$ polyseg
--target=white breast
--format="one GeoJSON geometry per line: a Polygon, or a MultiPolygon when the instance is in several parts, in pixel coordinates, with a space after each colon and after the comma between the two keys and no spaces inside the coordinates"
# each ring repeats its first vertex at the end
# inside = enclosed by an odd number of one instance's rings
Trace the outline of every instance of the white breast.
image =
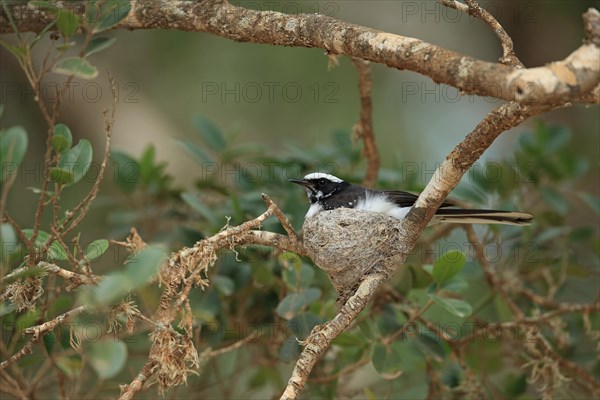
{"type": "Polygon", "coordinates": [[[359,200],[355,208],[362,210],[382,213],[397,219],[402,219],[406,216],[410,209],[410,207],[401,207],[390,201],[385,196],[379,195],[374,195],[369,192],[367,192],[364,199],[359,200]]]}
{"type": "Polygon", "coordinates": [[[309,208],[309,209],[305,217],[305,218],[309,218],[316,215],[317,214],[324,209],[322,207],[319,203],[313,203],[309,208]]]}

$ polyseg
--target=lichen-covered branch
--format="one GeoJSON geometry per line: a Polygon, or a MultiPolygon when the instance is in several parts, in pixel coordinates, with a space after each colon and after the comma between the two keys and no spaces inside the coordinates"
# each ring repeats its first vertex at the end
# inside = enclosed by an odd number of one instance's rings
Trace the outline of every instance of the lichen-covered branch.
{"type": "Polygon", "coordinates": [[[8,359],[0,363],[0,369],[4,369],[11,364],[32,353],[33,349],[33,345],[40,341],[45,334],[53,330],[57,326],[62,323],[67,319],[80,314],[86,310],[86,306],[80,306],[42,324],[25,329],[25,334],[31,334],[32,338],[16,353],[14,354],[8,359]]]}
{"type": "MultiPolygon", "coordinates": [[[[169,387],[184,383],[192,368],[197,369],[203,364],[197,353],[190,336],[192,319],[189,314],[188,297],[193,286],[205,287],[209,283],[202,275],[217,261],[217,252],[221,249],[232,249],[236,246],[251,244],[258,244],[295,252],[304,256],[306,252],[291,225],[281,210],[267,195],[263,193],[262,198],[268,206],[266,211],[257,217],[238,226],[229,227],[210,237],[200,241],[190,248],[185,248],[173,254],[159,272],[159,279],[164,289],[159,301],[159,305],[153,319],[157,326],[152,335],[152,343],[148,360],[142,369],[130,384],[122,385],[120,399],[131,399],[143,386],[149,377],[156,374],[160,392],[169,387]],[[276,216],[288,232],[289,236],[255,230],[268,218],[272,215],[276,216]],[[182,334],[172,329],[171,325],[175,319],[181,313],[180,325],[187,334],[182,334]]],[[[216,349],[214,355],[220,354],[216,349]]]]}
{"type": "MultiPolygon", "coordinates": [[[[463,92],[513,101],[521,101],[531,103],[550,103],[586,93],[600,82],[600,66],[597,62],[600,44],[599,11],[590,8],[584,15],[586,42],[564,59],[542,67],[524,69],[478,60],[417,39],[384,32],[317,14],[297,14],[291,15],[269,11],[256,11],[232,5],[223,0],[183,1],[151,1],[131,0],[132,9],[128,16],[117,27],[127,29],[166,29],[209,33],[241,42],[250,42],[284,46],[321,48],[331,54],[343,54],[395,68],[414,71],[427,76],[437,82],[456,87],[463,92]]],[[[41,32],[53,19],[52,15],[31,3],[24,4],[18,3],[7,7],[20,31],[41,32]]],[[[0,33],[11,33],[11,28],[6,16],[3,12],[0,16],[0,33]]],[[[62,3],[78,13],[83,13],[83,3],[62,3]]]]}

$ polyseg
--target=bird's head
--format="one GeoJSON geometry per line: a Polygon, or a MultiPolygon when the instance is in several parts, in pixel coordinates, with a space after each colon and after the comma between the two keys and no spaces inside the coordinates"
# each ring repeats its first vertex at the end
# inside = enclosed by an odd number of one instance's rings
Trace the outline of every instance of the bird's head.
{"type": "Polygon", "coordinates": [[[289,181],[303,186],[311,203],[316,203],[349,186],[350,184],[335,176],[324,173],[309,173],[301,179],[289,179],[289,181]]]}

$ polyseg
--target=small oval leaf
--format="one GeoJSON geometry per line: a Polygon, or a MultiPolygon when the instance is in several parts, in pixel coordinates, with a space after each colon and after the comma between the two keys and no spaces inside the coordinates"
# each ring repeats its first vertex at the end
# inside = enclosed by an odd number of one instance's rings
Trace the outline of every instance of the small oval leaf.
{"type": "MultiPolygon", "coordinates": [[[[60,260],[66,260],[68,259],[66,250],[59,242],[55,241],[49,246],[47,255],[49,259],[60,260]]],[[[46,231],[39,230],[35,241],[35,245],[36,249],[41,250],[45,246],[46,242],[50,239],[50,235],[46,231]]],[[[31,239],[33,235],[33,229],[23,229],[23,233],[27,239],[31,239]]]]}
{"type": "Polygon", "coordinates": [[[455,250],[447,252],[438,259],[434,264],[432,272],[433,277],[436,283],[442,284],[451,279],[462,270],[466,263],[466,257],[462,252],[455,250]]]}
{"type": "Polygon", "coordinates": [[[101,379],[109,379],[117,375],[124,366],[127,359],[127,346],[121,341],[110,341],[106,340],[89,344],[89,360],[92,367],[101,379]]]}
{"type": "Polygon", "coordinates": [[[381,343],[377,343],[373,346],[373,350],[371,356],[371,361],[376,371],[385,379],[390,380],[395,379],[402,374],[402,364],[401,359],[402,355],[398,352],[396,346],[385,345],[381,343]]]}
{"type": "Polygon", "coordinates": [[[60,9],[56,18],[56,25],[59,32],[65,37],[72,36],[76,32],[79,25],[79,16],[75,14],[72,10],[60,9]]]}
{"type": "Polygon", "coordinates": [[[14,126],[7,129],[0,137],[0,150],[1,162],[0,166],[1,170],[0,178],[0,182],[4,182],[12,175],[16,173],[18,167],[22,162],[27,149],[28,141],[27,134],[24,128],[20,126],[14,126]]]}
{"type": "Polygon", "coordinates": [[[65,75],[72,75],[79,78],[86,79],[91,79],[95,78],[98,74],[97,68],[90,64],[86,59],[79,57],[68,57],[59,61],[53,69],[53,72],[65,75]]]}
{"type": "Polygon", "coordinates": [[[52,141],[52,145],[54,149],[58,154],[68,149],[72,146],[72,135],[70,130],[68,126],[64,124],[60,123],[55,125],[53,132],[52,141]]]}
{"type": "Polygon", "coordinates": [[[100,239],[94,241],[87,246],[85,250],[85,257],[91,261],[98,258],[108,249],[109,245],[109,241],[105,239],[100,239]]]}
{"type": "Polygon", "coordinates": [[[119,23],[128,16],[131,10],[131,6],[130,1],[126,0],[107,0],[101,7],[101,20],[93,32],[100,32],[111,28],[119,23]]]}
{"type": "Polygon", "coordinates": [[[472,308],[470,304],[462,300],[456,299],[443,298],[435,295],[428,295],[434,302],[442,307],[452,314],[457,316],[463,318],[467,317],[472,314],[472,308]]]}
{"type": "Polygon", "coordinates": [[[278,304],[276,311],[279,316],[287,320],[292,319],[298,312],[301,308],[317,300],[321,295],[320,289],[314,288],[310,288],[301,292],[289,294],[278,304]]]}
{"type": "Polygon", "coordinates": [[[72,175],[72,181],[65,184],[75,183],[82,179],[87,172],[91,164],[92,158],[92,147],[89,141],[82,138],[77,145],[63,152],[59,161],[57,168],[61,170],[58,179],[62,178],[63,171],[66,171],[72,175]]]}
{"type": "Polygon", "coordinates": [[[93,54],[101,51],[109,47],[116,42],[116,38],[97,37],[91,40],[85,51],[85,58],[93,54]]]}
{"type": "Polygon", "coordinates": [[[68,185],[74,183],[74,175],[71,171],[56,167],[51,167],[49,173],[50,171],[50,176],[53,181],[63,185],[68,185]]]}

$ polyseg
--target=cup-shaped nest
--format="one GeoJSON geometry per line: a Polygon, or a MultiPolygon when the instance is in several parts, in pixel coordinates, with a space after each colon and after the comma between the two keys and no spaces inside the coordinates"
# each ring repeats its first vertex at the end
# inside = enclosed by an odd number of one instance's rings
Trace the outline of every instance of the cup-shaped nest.
{"type": "Polygon", "coordinates": [[[358,286],[365,275],[377,271],[385,270],[390,272],[394,271],[400,261],[401,254],[406,252],[406,247],[400,240],[399,229],[400,221],[386,215],[379,213],[346,208],[340,208],[329,211],[323,211],[310,218],[306,219],[303,226],[303,243],[314,263],[327,272],[333,285],[341,297],[346,297],[348,293],[358,286]]]}

